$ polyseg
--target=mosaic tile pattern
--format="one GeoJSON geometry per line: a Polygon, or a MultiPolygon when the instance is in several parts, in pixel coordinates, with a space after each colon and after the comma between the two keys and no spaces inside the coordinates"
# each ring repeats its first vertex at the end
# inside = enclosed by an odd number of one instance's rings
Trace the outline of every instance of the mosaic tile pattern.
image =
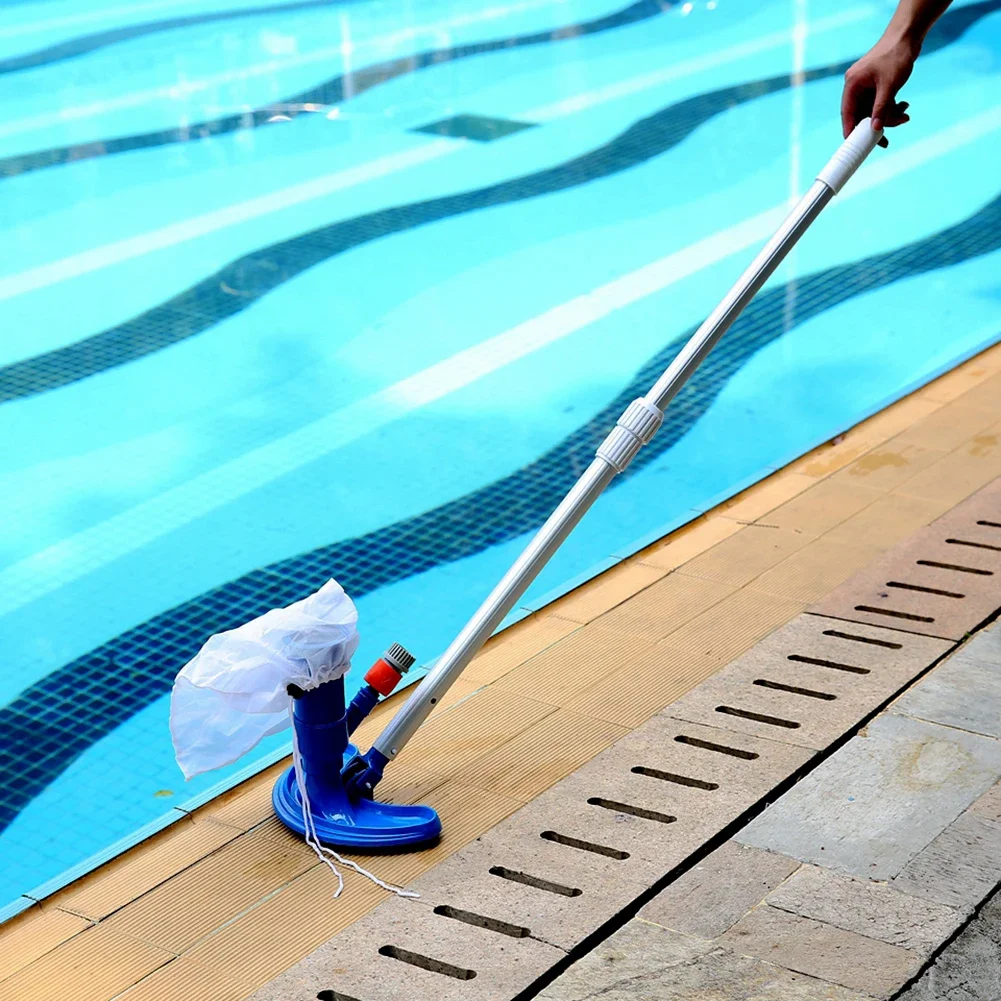
{"type": "MultiPolygon", "coordinates": [[[[0,179],[81,160],[213,137],[240,130],[273,124],[271,120],[279,110],[287,121],[302,113],[304,104],[336,105],[345,99],[345,77],[337,75],[315,86],[254,110],[189,124],[181,127],[116,138],[105,141],[53,148],[0,159],[0,179]]],[[[632,4],[601,18],[560,27],[554,30],[431,50],[361,68],[350,75],[350,95],[354,97],[384,82],[433,66],[499,51],[543,44],[599,33],[638,22],[661,14],[674,6],[673,0],[636,0],[632,4]]],[[[337,0],[303,0],[295,4],[253,10],[272,10],[327,6],[337,0]]],[[[47,57],[42,61],[15,67],[21,69],[55,60],[47,57]]],[[[25,60],[42,56],[51,49],[19,58],[25,60]]],[[[103,40],[100,45],[110,44],[127,36],[103,40]]],[[[167,30],[161,26],[145,26],[151,31],[167,30]]],[[[88,41],[84,39],[58,48],[65,48],[88,41]]],[[[150,33],[138,28],[130,30],[143,34],[150,33]]],[[[0,62],[0,74],[5,64],[0,62]]],[[[100,36],[89,36],[92,41],[100,36]]]]}
{"type": "Polygon", "coordinates": [[[414,132],[482,142],[491,142],[529,128],[535,127],[533,123],[522,122],[477,115],[460,114],[411,130],[414,132]]]}
{"type": "MultiPolygon", "coordinates": [[[[199,333],[253,305],[261,297],[310,268],[364,244],[432,222],[560,191],[626,170],[668,152],[715,115],[791,86],[792,78],[787,73],[703,94],[671,105],[632,126],[606,144],[556,167],[476,190],[377,211],[326,226],[244,255],[175,297],[135,317],[68,346],[0,368],[0,403],[54,389],[153,353],[199,333]],[[228,294],[223,287],[239,290],[239,295],[228,294]]],[[[1001,0],[985,0],[946,14],[927,37],[925,53],[951,43],[987,14],[1001,8],[1001,0]]],[[[849,61],[807,70],[801,77],[804,83],[843,75],[849,61]]],[[[341,78],[325,98],[323,88],[291,98],[289,102],[337,103],[341,78]]],[[[8,162],[0,161],[1,178],[8,162]]],[[[123,139],[104,144],[110,149],[123,139]]],[[[246,121],[240,115],[233,127],[246,121]]],[[[251,113],[270,116],[273,111],[251,113]]]]}
{"type": "MultiPolygon", "coordinates": [[[[72,662],[23,692],[10,706],[0,710],[0,830],[7,826],[22,808],[89,746],[168,691],[178,668],[198,650],[208,635],[233,627],[272,608],[297,600],[325,582],[336,565],[341,584],[356,598],[383,586],[511,540],[539,526],[566,492],[628,402],[645,391],[695,329],[691,329],[651,358],[616,399],[556,446],[510,476],[411,519],[271,564],[168,610],[72,662]],[[50,728],[39,747],[37,720],[45,718],[50,728]]],[[[798,279],[791,312],[787,285],[776,286],[753,301],[720,344],[672,403],[661,431],[611,487],[644,468],[679,440],[707,410],[731,377],[757,352],[793,327],[851,298],[914,276],[1001,249],[1001,199],[1000,195],[973,216],[924,240],[798,279]]]]}

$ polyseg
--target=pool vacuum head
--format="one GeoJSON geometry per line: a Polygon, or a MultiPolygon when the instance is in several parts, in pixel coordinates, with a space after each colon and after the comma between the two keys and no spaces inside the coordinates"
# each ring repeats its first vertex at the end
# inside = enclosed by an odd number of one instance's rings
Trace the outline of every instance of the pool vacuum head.
{"type": "MultiPolygon", "coordinates": [[[[441,823],[434,810],[425,806],[399,806],[374,800],[374,792],[388,763],[394,759],[615,475],[624,471],[643,445],[650,441],[662,422],[665,408],[831,199],[851,177],[882,137],[867,117],[853,130],[758,255],[645,396],[631,402],[597,451],[594,460],[366,754],[361,754],[347,742],[353,710],[345,710],[343,679],[328,682],[294,700],[295,735],[317,836],[322,843],[370,851],[413,846],[430,841],[440,833],[441,823]]],[[[286,825],[303,835],[305,814],[292,768],[281,776],[273,794],[276,813],[286,825]]],[[[381,662],[402,676],[399,663],[390,660],[395,644],[381,662]]],[[[389,694],[371,683],[373,691],[389,694]]]]}

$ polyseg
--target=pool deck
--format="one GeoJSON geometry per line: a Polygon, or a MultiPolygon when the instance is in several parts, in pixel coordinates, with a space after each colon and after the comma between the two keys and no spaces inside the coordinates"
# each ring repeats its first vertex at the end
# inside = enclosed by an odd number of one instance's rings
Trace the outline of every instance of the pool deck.
{"type": "MultiPolygon", "coordinates": [[[[422,853],[362,860],[384,879],[408,884],[483,834],[647,721],[905,539],[1001,475],[1001,347],[997,345],[491,640],[387,777],[382,794],[398,800],[428,802],[442,814],[446,835],[436,848],[422,853]]],[[[385,901],[387,893],[349,872],[344,897],[332,901],[332,876],[303,844],[289,835],[270,814],[270,789],[285,761],[258,775],[83,879],[30,908],[0,928],[0,1001],[48,999],[72,986],[75,1001],[168,1001],[239,1001],[385,901]]],[[[365,723],[359,742],[370,740],[401,701],[393,698],[365,723]]]]}

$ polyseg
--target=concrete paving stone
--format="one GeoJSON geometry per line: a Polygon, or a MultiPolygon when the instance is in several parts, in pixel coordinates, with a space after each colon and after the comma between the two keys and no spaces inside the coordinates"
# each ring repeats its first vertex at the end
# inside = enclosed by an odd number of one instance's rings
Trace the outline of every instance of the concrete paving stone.
{"type": "Polygon", "coordinates": [[[813,865],[804,865],[768,895],[767,902],[770,906],[910,950],[924,956],[928,955],[950,936],[963,920],[963,913],[951,907],[915,898],[885,884],[843,875],[813,865]]]}
{"type": "Polygon", "coordinates": [[[994,624],[977,633],[962,649],[964,656],[976,661],[997,667],[1001,667],[1001,626],[994,624]]]}
{"type": "Polygon", "coordinates": [[[417,880],[410,888],[420,892],[422,904],[432,907],[446,905],[529,929],[533,937],[568,951],[577,945],[647,889],[647,884],[634,883],[622,878],[595,879],[593,873],[553,871],[551,867],[532,865],[523,852],[499,839],[483,839],[462,850],[417,880]]]}
{"type": "Polygon", "coordinates": [[[1001,881],[1001,825],[968,810],[947,827],[918,854],[892,881],[893,887],[912,895],[968,910],[979,904],[1001,881]]]}
{"type": "Polygon", "coordinates": [[[677,818],[668,825],[646,820],[636,826],[640,832],[648,828],[654,842],[635,849],[654,862],[675,864],[678,847],[690,852],[715,835],[806,763],[812,755],[809,750],[771,741],[758,740],[734,742],[730,734],[659,715],[560,782],[558,800],[572,805],[566,808],[584,811],[593,823],[610,815],[618,826],[625,822],[622,814],[588,803],[595,798],[677,818]],[[679,736],[730,748],[746,756],[739,757],[676,740],[679,736]]]}
{"type": "Polygon", "coordinates": [[[671,711],[686,718],[709,722],[722,716],[721,705],[738,713],[726,713],[726,727],[821,750],[856,725],[950,647],[948,641],[902,634],[897,631],[858,626],[851,635],[893,645],[897,649],[826,634],[850,632],[833,620],[804,614],[775,632],[673,705],[671,711]],[[769,718],[787,723],[769,722],[769,718]]]}
{"type": "Polygon", "coordinates": [[[639,917],[674,930],[705,939],[714,939],[723,933],[799,867],[800,862],[780,855],[728,841],[664,890],[639,912],[639,917]]]}
{"type": "Polygon", "coordinates": [[[329,997],[344,995],[364,1001],[439,1001],[443,998],[494,1001],[515,996],[566,954],[530,937],[516,938],[438,915],[418,901],[392,898],[258,991],[253,1001],[306,1001],[330,992],[329,997]],[[434,968],[428,969],[395,957],[407,955],[434,968]]]}
{"type": "Polygon", "coordinates": [[[995,894],[976,917],[939,956],[918,982],[901,995],[900,1001],[990,1001],[1001,997],[1001,950],[998,945],[1001,940],[1001,894],[995,894]]]}
{"type": "Polygon", "coordinates": [[[921,958],[917,953],[823,923],[763,905],[753,910],[738,922],[719,939],[720,943],[742,954],[755,956],[791,970],[885,998],[901,987],[920,968],[921,958]]]}
{"type": "Polygon", "coordinates": [[[1001,671],[998,666],[975,660],[961,649],[895,702],[892,711],[957,728],[995,737],[1001,737],[1001,671]]]}
{"type": "Polygon", "coordinates": [[[892,878],[1001,776],[1001,744],[993,739],[894,714],[883,714],[866,727],[866,736],[857,736],[820,765],[734,837],[738,842],[766,849],[863,878],[886,880],[892,878]]]}
{"type": "Polygon", "coordinates": [[[635,919],[573,966],[538,995],[546,1001],[664,1001],[823,1001],[869,1001],[871,996],[792,972],[751,957],[739,956],[724,948],[635,919]]]}

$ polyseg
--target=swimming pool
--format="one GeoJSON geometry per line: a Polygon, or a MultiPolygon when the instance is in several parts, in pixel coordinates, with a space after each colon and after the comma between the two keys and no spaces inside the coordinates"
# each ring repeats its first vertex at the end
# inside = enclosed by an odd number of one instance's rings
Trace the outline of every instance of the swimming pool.
{"type": "MultiPolygon", "coordinates": [[[[489,0],[104,3],[47,0],[0,7],[0,484],[0,652],[2,656],[0,903],[19,907],[284,750],[278,737],[236,766],[185,785],[174,763],[165,719],[171,678],[209,634],[304,595],[335,574],[360,604],[362,666],[394,639],[432,662],[589,459],[626,402],[646,389],[838,143],[840,76],[881,31],[892,4],[835,0],[655,2],[651,0],[489,0]]],[[[956,4],[936,28],[907,92],[915,115],[832,205],[670,409],[663,431],[601,500],[524,600],[522,615],[1001,337],[999,293],[1001,106],[1001,0],[956,4]]]]}

